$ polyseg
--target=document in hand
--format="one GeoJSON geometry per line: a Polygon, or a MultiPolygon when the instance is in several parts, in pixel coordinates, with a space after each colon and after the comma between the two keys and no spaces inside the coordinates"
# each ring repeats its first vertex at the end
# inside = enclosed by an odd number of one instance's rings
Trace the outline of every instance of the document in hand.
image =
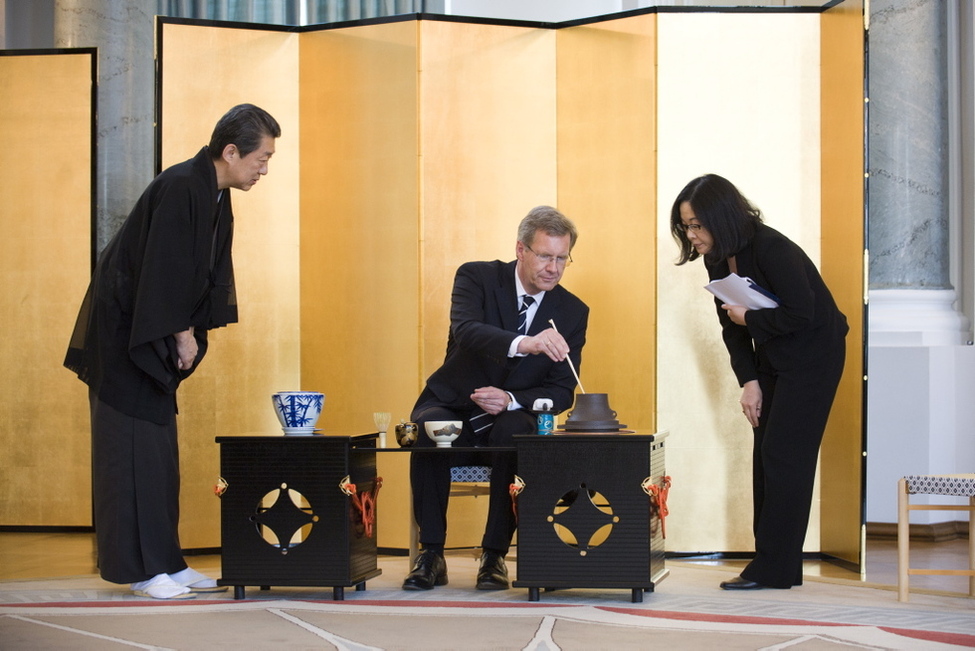
{"type": "Polygon", "coordinates": [[[751,279],[731,273],[727,277],[713,281],[704,287],[724,303],[730,305],[741,305],[753,309],[774,308],[779,305],[778,299],[771,293],[755,284],[751,279]]]}

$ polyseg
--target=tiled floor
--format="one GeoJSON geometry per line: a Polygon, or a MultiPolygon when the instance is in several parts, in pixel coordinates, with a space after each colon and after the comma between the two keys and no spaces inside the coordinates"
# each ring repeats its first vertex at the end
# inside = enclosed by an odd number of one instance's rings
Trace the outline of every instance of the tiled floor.
{"type": "MultiPolygon", "coordinates": [[[[81,533],[0,533],[0,580],[43,578],[96,574],[94,535],[81,533]]],[[[863,576],[829,563],[809,560],[805,565],[806,575],[889,586],[896,586],[897,556],[896,541],[868,541],[866,571],[863,576]]],[[[912,566],[946,569],[966,569],[968,561],[968,540],[961,539],[940,543],[911,543],[912,566]]],[[[969,578],[964,576],[922,576],[911,576],[911,588],[953,593],[967,593],[969,578]]],[[[743,566],[746,561],[680,559],[688,564],[730,567],[743,566]]],[[[195,566],[219,567],[219,556],[200,556],[189,560],[195,566]]]]}

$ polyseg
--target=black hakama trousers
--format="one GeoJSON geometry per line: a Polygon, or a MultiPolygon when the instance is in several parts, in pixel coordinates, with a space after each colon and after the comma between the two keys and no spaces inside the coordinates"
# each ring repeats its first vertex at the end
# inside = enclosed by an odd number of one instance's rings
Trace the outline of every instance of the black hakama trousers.
{"type": "Polygon", "coordinates": [[[133,583],[149,579],[161,573],[172,574],[187,567],[182,555],[178,534],[180,477],[175,413],[169,425],[161,425],[125,415],[102,402],[90,392],[92,438],[93,500],[99,571],[102,578],[114,583],[133,583]]]}

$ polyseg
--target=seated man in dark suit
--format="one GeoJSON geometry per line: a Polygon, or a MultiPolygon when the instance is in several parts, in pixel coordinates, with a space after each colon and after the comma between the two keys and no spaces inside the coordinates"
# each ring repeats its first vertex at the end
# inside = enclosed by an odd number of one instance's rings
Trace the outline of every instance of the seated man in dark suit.
{"type": "MultiPolygon", "coordinates": [[[[572,406],[576,381],[567,356],[579,370],[589,310],[581,300],[559,285],[577,238],[576,226],[556,209],[543,205],[532,210],[519,225],[515,262],[470,262],[459,267],[454,282],[445,362],[429,378],[411,414],[421,433],[416,445],[434,445],[424,434],[424,423],[433,420],[463,420],[463,429],[454,447],[512,447],[514,435],[535,433],[536,421],[531,409],[537,399],[549,398],[558,413],[572,406]]],[[[411,454],[411,479],[414,514],[420,530],[421,551],[402,587],[407,590],[426,590],[448,583],[444,551],[451,466],[485,463],[492,466],[488,518],[482,542],[483,553],[477,578],[477,589],[507,589],[508,581],[504,560],[516,526],[509,490],[515,473],[516,455],[512,452],[476,453],[474,458],[459,452],[440,454],[432,451],[411,454]]]]}

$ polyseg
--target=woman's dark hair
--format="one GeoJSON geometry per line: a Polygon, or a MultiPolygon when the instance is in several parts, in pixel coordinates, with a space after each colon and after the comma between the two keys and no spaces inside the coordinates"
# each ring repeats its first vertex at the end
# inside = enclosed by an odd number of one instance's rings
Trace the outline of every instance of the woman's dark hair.
{"type": "Polygon", "coordinates": [[[220,158],[227,145],[235,144],[241,156],[246,156],[257,149],[265,136],[273,138],[280,138],[281,130],[279,124],[271,115],[264,110],[251,104],[240,104],[230,109],[218,122],[213,131],[208,148],[213,159],[220,158]]]}
{"type": "Polygon", "coordinates": [[[709,233],[713,240],[713,245],[705,255],[706,260],[713,263],[733,256],[750,241],[758,224],[762,222],[761,212],[751,204],[730,181],[716,174],[707,174],[694,179],[686,185],[676,198],[671,211],[671,232],[680,247],[678,266],[701,256],[687,238],[680,212],[681,203],[688,202],[697,220],[709,233]]]}

